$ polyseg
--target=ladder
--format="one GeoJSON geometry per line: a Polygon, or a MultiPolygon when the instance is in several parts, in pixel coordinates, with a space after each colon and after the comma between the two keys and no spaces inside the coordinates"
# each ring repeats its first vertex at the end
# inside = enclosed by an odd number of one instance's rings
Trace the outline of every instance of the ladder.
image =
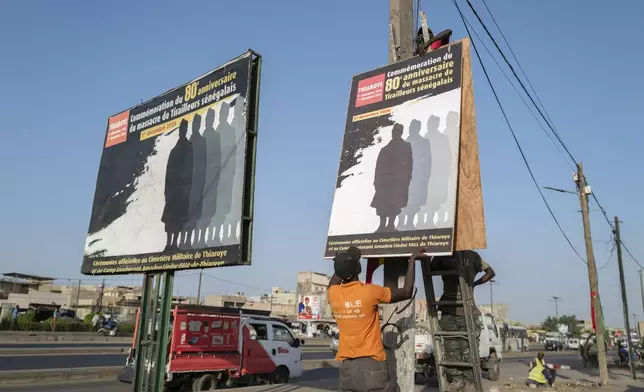
{"type": "Polygon", "coordinates": [[[430,267],[431,259],[421,261],[422,272],[428,309],[429,325],[433,341],[433,348],[437,378],[440,391],[444,392],[448,390],[449,386],[445,369],[452,368],[469,368],[473,370],[474,386],[474,391],[482,392],[482,372],[473,312],[474,302],[472,292],[468,287],[463,266],[463,256],[461,252],[454,252],[458,266],[458,270],[440,270],[432,271],[430,267]],[[439,326],[437,306],[463,306],[467,332],[455,331],[442,331],[439,326]],[[451,301],[436,301],[432,276],[458,275],[461,300],[451,301]],[[444,343],[445,339],[459,339],[466,340],[469,348],[469,360],[465,362],[450,362],[445,359],[444,343]]]}

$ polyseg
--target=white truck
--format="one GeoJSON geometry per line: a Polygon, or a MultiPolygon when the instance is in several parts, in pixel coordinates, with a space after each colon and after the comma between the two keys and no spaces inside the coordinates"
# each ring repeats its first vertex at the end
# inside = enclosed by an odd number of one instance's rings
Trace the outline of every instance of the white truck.
{"type": "MultiPolygon", "coordinates": [[[[481,359],[481,368],[486,371],[490,380],[495,381],[499,379],[500,373],[500,368],[499,363],[502,359],[502,342],[499,329],[494,319],[491,315],[487,314],[479,317],[479,322],[481,329],[479,340],[479,355],[481,359]]],[[[428,327],[417,323],[416,328],[415,342],[416,364],[416,379],[422,377],[426,379],[434,374],[436,370],[435,362],[433,352],[433,341],[428,327]]]]}

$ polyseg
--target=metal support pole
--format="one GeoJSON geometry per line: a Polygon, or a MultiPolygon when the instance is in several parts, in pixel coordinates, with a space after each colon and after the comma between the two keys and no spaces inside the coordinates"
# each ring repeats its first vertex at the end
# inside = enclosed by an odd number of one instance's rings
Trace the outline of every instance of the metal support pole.
{"type": "Polygon", "coordinates": [[[136,352],[135,353],[135,360],[133,388],[133,392],[138,392],[143,391],[143,381],[145,369],[145,360],[147,348],[149,347],[149,321],[151,309],[150,303],[152,298],[153,284],[153,274],[144,274],[143,288],[141,302],[141,306],[138,319],[137,332],[135,343],[136,352]]]}
{"type": "Polygon", "coordinates": [[[159,326],[158,329],[155,364],[154,392],[163,392],[164,388],[166,364],[168,357],[167,348],[169,341],[170,319],[172,308],[172,301],[174,274],[173,271],[163,273],[163,286],[158,319],[159,326]]]}

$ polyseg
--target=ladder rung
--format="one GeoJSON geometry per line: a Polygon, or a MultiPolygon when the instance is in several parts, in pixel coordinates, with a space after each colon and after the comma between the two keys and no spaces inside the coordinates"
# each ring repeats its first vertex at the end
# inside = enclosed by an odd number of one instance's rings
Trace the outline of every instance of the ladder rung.
{"type": "Polygon", "coordinates": [[[430,271],[429,274],[431,276],[435,276],[454,275],[458,275],[458,271],[454,270],[437,270],[435,271],[430,271]]]}
{"type": "Polygon", "coordinates": [[[467,338],[468,337],[468,333],[467,332],[457,331],[437,331],[433,333],[437,336],[444,336],[463,337],[467,338]]]}
{"type": "Polygon", "coordinates": [[[440,301],[434,301],[430,304],[436,306],[455,306],[462,305],[464,304],[463,300],[446,300],[442,301],[438,300],[440,301]]]}
{"type": "Polygon", "coordinates": [[[467,362],[441,362],[440,361],[439,366],[454,367],[474,367],[473,365],[467,362]]]}

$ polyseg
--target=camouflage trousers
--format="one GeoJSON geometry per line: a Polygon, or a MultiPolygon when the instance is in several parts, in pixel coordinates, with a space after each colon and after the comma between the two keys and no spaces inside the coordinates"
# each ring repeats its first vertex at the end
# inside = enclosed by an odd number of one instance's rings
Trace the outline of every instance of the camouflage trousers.
{"type": "MultiPolygon", "coordinates": [[[[450,362],[469,362],[470,348],[467,340],[463,338],[444,337],[444,360],[450,362]]],[[[461,368],[452,367],[445,368],[447,380],[450,384],[459,384],[463,383],[470,384],[474,384],[474,376],[472,368],[461,368]]],[[[467,332],[465,316],[443,313],[440,319],[439,324],[442,331],[458,331],[467,332]]],[[[480,331],[479,319],[475,316],[475,333],[477,337],[477,344],[476,349],[478,355],[478,346],[480,331]]]]}

